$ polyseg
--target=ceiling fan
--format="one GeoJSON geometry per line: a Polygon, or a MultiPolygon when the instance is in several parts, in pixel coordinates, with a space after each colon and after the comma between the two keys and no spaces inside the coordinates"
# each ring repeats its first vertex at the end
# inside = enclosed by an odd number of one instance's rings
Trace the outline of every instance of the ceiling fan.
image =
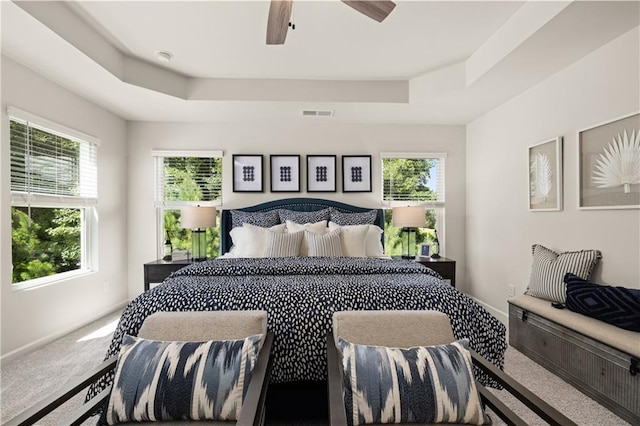
{"type": "MultiPolygon", "coordinates": [[[[271,0],[268,18],[266,42],[269,45],[284,44],[290,22],[292,4],[292,0],[271,0]]],[[[391,12],[396,6],[394,2],[389,0],[340,0],[344,3],[366,16],[381,23],[391,12]]]]}

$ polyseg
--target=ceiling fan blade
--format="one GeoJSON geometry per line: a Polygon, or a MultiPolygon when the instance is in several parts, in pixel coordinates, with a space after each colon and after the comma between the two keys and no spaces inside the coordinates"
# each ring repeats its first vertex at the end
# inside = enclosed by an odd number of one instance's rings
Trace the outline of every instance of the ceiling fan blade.
{"type": "Polygon", "coordinates": [[[389,15],[396,5],[393,1],[387,0],[383,0],[379,1],[375,0],[370,1],[364,0],[342,0],[342,2],[368,17],[377,21],[381,22],[389,15]]]}
{"type": "Polygon", "coordinates": [[[291,14],[292,0],[272,0],[270,4],[267,27],[266,44],[271,45],[284,44],[286,37],[291,14]]]}

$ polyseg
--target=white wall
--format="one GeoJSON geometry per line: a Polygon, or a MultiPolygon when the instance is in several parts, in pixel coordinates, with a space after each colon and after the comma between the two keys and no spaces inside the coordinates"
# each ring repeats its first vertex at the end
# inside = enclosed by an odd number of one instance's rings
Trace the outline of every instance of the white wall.
{"type": "MultiPolygon", "coordinates": [[[[130,230],[129,239],[129,296],[134,297],[143,291],[143,263],[156,259],[156,229],[154,203],[154,161],[150,153],[152,149],[220,149],[224,151],[223,168],[223,209],[237,208],[275,199],[302,196],[332,199],[364,207],[381,207],[380,152],[447,152],[446,169],[446,228],[445,255],[464,263],[465,155],[465,131],[464,126],[340,124],[310,120],[310,121],[233,123],[224,124],[208,123],[173,123],[139,122],[129,123],[128,130],[130,172],[129,176],[128,217],[130,230]],[[268,171],[268,154],[302,154],[303,192],[299,194],[269,193],[269,179],[265,176],[265,192],[261,194],[232,193],[232,154],[265,154],[265,171],[268,171]],[[306,169],[305,162],[307,154],[371,154],[373,170],[373,193],[341,193],[341,173],[338,173],[338,193],[306,193],[306,169]]],[[[338,169],[342,161],[338,156],[338,169]]]]}
{"type": "Polygon", "coordinates": [[[466,242],[468,289],[473,296],[503,313],[507,311],[508,285],[516,285],[516,295],[526,291],[531,265],[531,244],[538,243],[557,251],[566,251],[594,248],[602,251],[603,259],[594,276],[595,281],[640,289],[640,210],[608,210],[578,211],[577,188],[577,131],[640,110],[639,65],[639,32],[636,28],[529,90],[467,125],[466,242]],[[528,146],[557,137],[564,136],[564,210],[560,212],[528,212],[528,146]]]}
{"type": "Polygon", "coordinates": [[[127,163],[126,158],[126,122],[113,114],[47,80],[30,70],[2,56],[2,123],[0,220],[1,288],[1,352],[4,361],[52,340],[97,318],[119,307],[127,299],[126,192],[127,163]],[[30,290],[16,291],[11,290],[11,242],[9,128],[6,106],[13,106],[99,138],[101,142],[98,152],[98,230],[99,266],[97,272],[30,290]],[[106,280],[110,283],[108,291],[104,290],[106,280]]]}

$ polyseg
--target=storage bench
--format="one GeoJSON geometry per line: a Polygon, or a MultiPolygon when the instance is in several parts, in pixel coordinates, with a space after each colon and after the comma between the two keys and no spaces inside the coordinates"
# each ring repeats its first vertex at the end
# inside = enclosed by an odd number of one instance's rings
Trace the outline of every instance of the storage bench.
{"type": "Polygon", "coordinates": [[[552,308],[551,302],[526,295],[522,295],[509,300],[509,344],[609,409],[622,418],[634,425],[640,424],[640,333],[625,330],[595,319],[564,309],[552,308]]]}

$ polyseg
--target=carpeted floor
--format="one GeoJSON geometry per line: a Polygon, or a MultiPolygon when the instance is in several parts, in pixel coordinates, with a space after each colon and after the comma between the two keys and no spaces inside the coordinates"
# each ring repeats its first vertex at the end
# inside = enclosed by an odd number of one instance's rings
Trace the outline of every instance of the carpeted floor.
{"type": "MultiPolygon", "coordinates": [[[[1,365],[0,372],[0,423],[4,423],[36,402],[54,392],[68,381],[82,374],[101,362],[106,352],[121,312],[115,312],[21,358],[1,365]]],[[[578,424],[588,426],[620,426],[628,424],[608,410],[512,348],[506,351],[505,371],[532,391],[578,424]]],[[[542,425],[546,424],[505,391],[493,391],[530,425],[542,425]]],[[[68,414],[83,403],[85,393],[81,393],[60,409],[40,421],[38,425],[60,425],[68,414]]],[[[269,423],[280,426],[299,424],[318,426],[327,424],[323,422],[269,423]]],[[[90,419],[84,424],[95,424],[95,419],[90,419]]],[[[499,419],[494,424],[503,425],[499,419]]]]}

